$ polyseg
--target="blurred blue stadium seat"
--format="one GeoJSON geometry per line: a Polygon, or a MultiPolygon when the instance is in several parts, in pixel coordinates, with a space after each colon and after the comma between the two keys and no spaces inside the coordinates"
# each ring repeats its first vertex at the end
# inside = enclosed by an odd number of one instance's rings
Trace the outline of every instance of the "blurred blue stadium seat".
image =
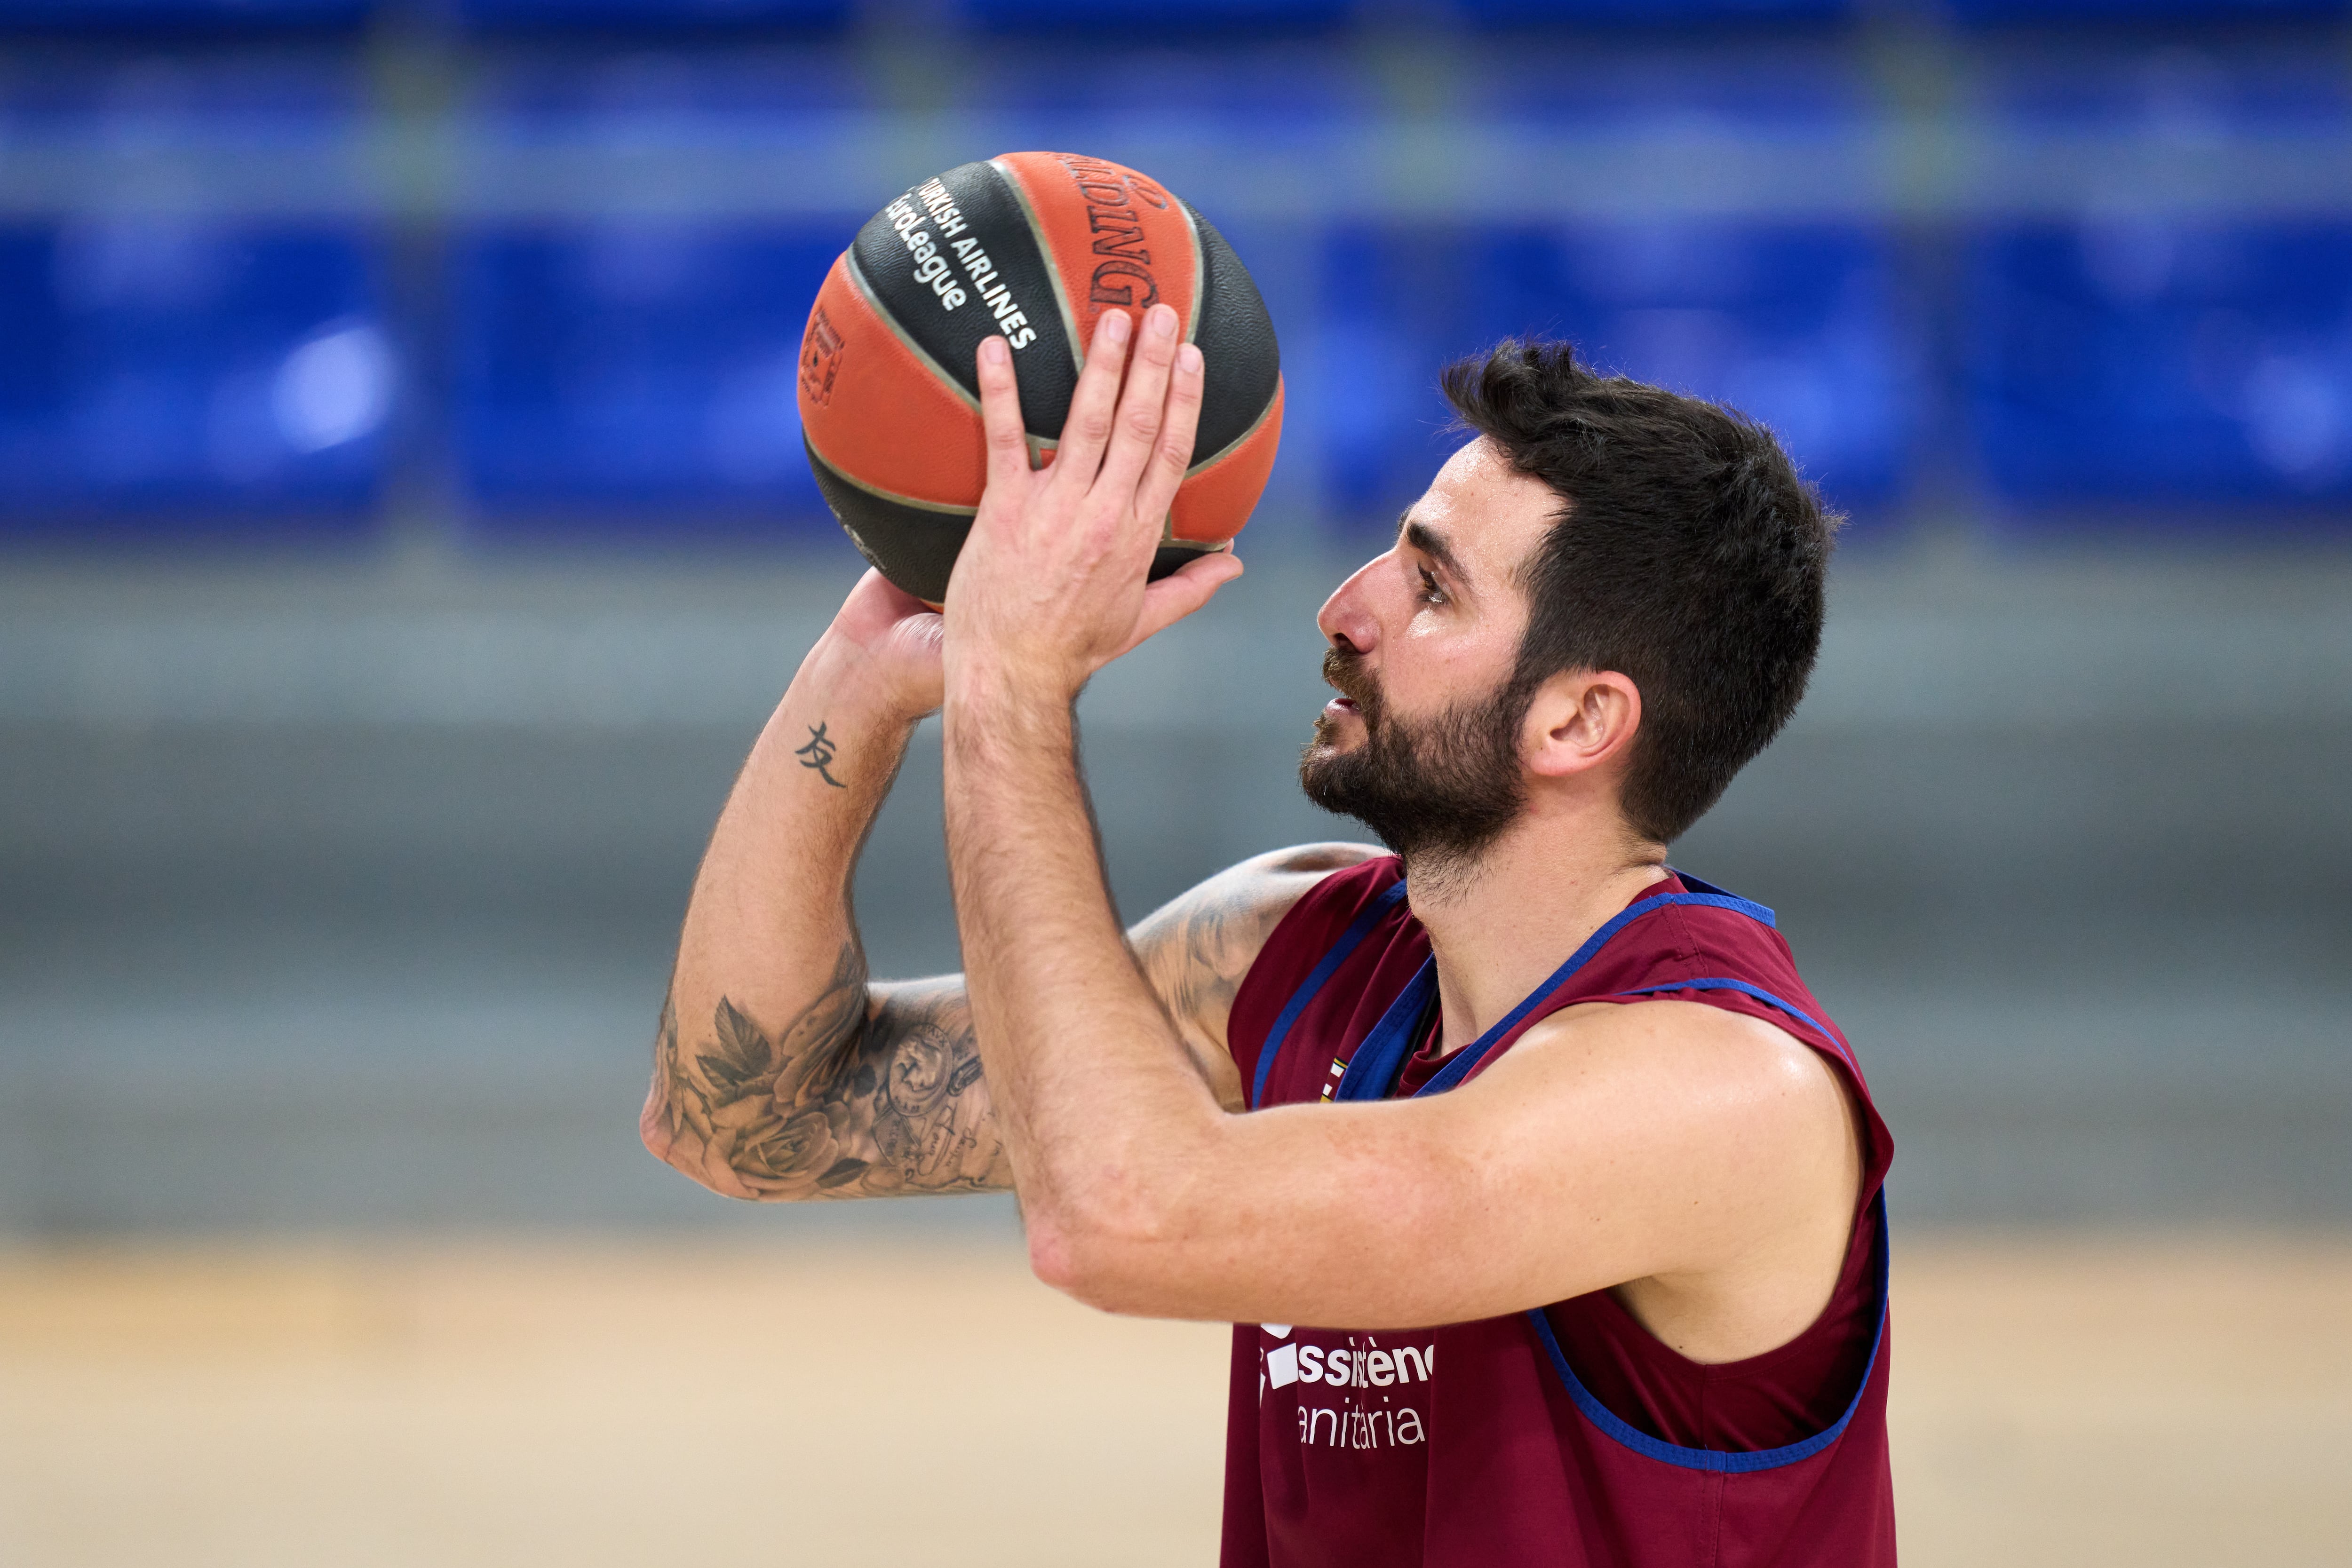
{"type": "Polygon", "coordinates": [[[606,217],[589,224],[479,226],[457,236],[453,252],[457,369],[453,416],[459,469],[482,533],[509,537],[561,530],[656,543],[726,535],[755,539],[826,525],[829,517],[808,473],[796,411],[797,357],[808,309],[826,270],[865,214],[803,223],[698,221],[606,217]]]}
{"type": "Polygon", "coordinates": [[[229,533],[277,536],[362,531],[369,526],[399,376],[371,225],[341,215],[361,170],[360,74],[348,64],[272,49],[250,55],[74,55],[18,67],[0,92],[0,139],[19,166],[51,167],[66,208],[38,203],[0,237],[8,283],[0,296],[0,529],[16,537],[71,538],[116,533],[159,539],[229,533]],[[187,193],[215,185],[264,193],[222,201],[212,213],[187,211],[187,193]],[[312,214],[268,217],[272,197],[312,214]],[[75,185],[100,199],[76,216],[75,185]]]}
{"type": "Polygon", "coordinates": [[[1855,133],[1868,129],[1873,89],[1848,50],[1815,39],[1778,37],[1676,47],[1584,38],[1564,40],[1535,37],[1488,40],[1477,52],[1474,93],[1460,108],[1475,117],[1591,132],[1644,134],[1700,131],[1751,141],[1855,133]]]}
{"type": "Polygon", "coordinates": [[[2085,22],[2111,22],[2123,25],[2172,22],[2228,23],[2332,18],[2347,14],[2347,0],[1940,0],[1946,13],[1962,25],[1985,26],[2085,22]]]}
{"type": "Polygon", "coordinates": [[[787,48],[596,52],[569,57],[520,52],[480,74],[459,117],[465,202],[478,210],[557,213],[625,211],[642,206],[720,212],[786,203],[801,207],[879,206],[887,196],[868,170],[874,95],[867,71],[858,56],[833,43],[802,43],[787,48]]]}
{"type": "Polygon", "coordinates": [[[856,137],[871,89],[856,58],[828,46],[776,50],[622,55],[579,60],[527,57],[486,77],[465,116],[469,173],[481,205],[522,214],[459,226],[451,242],[452,428],[458,472],[482,536],[568,531],[647,543],[768,534],[824,524],[826,513],[802,452],[794,390],[801,331],[824,271],[889,190],[866,188],[856,137]],[[822,215],[798,217],[755,211],[781,195],[822,215]],[[822,210],[838,186],[845,211],[822,210]],[[748,195],[755,214],[728,215],[748,195]]]}
{"type": "Polygon", "coordinates": [[[0,0],[0,28],[108,32],[134,27],[163,32],[349,29],[364,24],[377,9],[378,0],[0,0]]]}
{"type": "Polygon", "coordinates": [[[1970,253],[1968,300],[1969,389],[1987,475],[1996,491],[2021,510],[2273,503],[2290,507],[2343,497],[2352,474],[2352,230],[2341,214],[2315,222],[2200,219],[2165,211],[2162,179],[2167,171],[2252,149],[2327,168],[2352,144],[2352,87],[2339,59],[2276,40],[2082,46],[2007,59],[1984,78],[1982,105],[2025,158],[2075,139],[2132,150],[2145,168],[2130,183],[2137,201],[2070,220],[2032,218],[1981,231],[1970,253]]]}
{"type": "Polygon", "coordinates": [[[522,56],[485,72],[471,98],[469,120],[492,135],[569,141],[609,146],[690,141],[701,146],[750,145],[775,133],[802,134],[811,120],[874,107],[873,88],[861,63],[836,43],[813,40],[783,47],[730,49],[726,51],[635,49],[576,58],[522,56]]]}
{"type": "Polygon", "coordinates": [[[1324,428],[1318,433],[1332,500],[1343,516],[1383,526],[1421,490],[1452,440],[1435,375],[1444,363],[1510,335],[1567,338],[1599,367],[1729,404],[1769,425],[1834,503],[1870,515],[1898,498],[1905,486],[1926,393],[1914,358],[1913,331],[1886,241],[1864,227],[1711,220],[1553,226],[1429,227],[1349,225],[1332,235],[1329,268],[1349,285],[1333,292],[1322,329],[1324,428]]]}
{"type": "Polygon", "coordinates": [[[854,0],[457,0],[458,16],[467,26],[485,30],[620,30],[651,32],[741,27],[769,27],[826,32],[845,26],[854,10],[854,0]]]}
{"type": "Polygon", "coordinates": [[[1814,23],[1846,19],[1856,12],[1855,0],[1453,0],[1454,10],[1472,26],[1485,27],[1635,24],[1643,26],[1749,22],[1814,23]]]}
{"type": "Polygon", "coordinates": [[[1063,50],[1004,45],[991,53],[983,68],[964,74],[955,99],[990,153],[1024,149],[1074,151],[1139,165],[1190,197],[1203,179],[1229,188],[1268,172],[1267,153],[1312,154],[1356,137],[1381,105],[1378,89],[1353,61],[1302,41],[1245,43],[1210,51],[1127,47],[1108,59],[1075,61],[1063,50]]]}
{"type": "Polygon", "coordinates": [[[1318,31],[1345,25],[1356,9],[1358,0],[961,0],[965,16],[982,29],[1010,32],[1038,31],[1174,35],[1233,32],[1318,31]]]}
{"type": "Polygon", "coordinates": [[[148,218],[84,219],[0,232],[0,532],[24,539],[130,535],[159,540],[225,533],[274,536],[348,533],[366,528],[383,463],[383,437],[399,377],[367,237],[354,225],[148,218]]]}
{"type": "Polygon", "coordinates": [[[1906,484],[1909,442],[1924,397],[1889,246],[1860,225],[1669,216],[1679,203],[1720,203],[1726,169],[1748,170],[1755,148],[1802,149],[1805,175],[1851,167],[1869,127],[1866,88],[1844,52],[1795,40],[1675,47],[1532,38],[1481,47],[1474,94],[1460,108],[1521,161],[1572,155],[1576,141],[1655,148],[1644,193],[1658,215],[1616,222],[1348,223],[1335,231],[1328,255],[1328,302],[1318,340],[1321,366],[1302,366],[1299,402],[1322,455],[1329,499],[1339,516],[1384,527],[1419,491],[1445,446],[1448,412],[1433,387],[1441,365],[1509,335],[1566,337],[1603,366],[1735,404],[1774,425],[1840,504],[1883,511],[1906,484]]]}
{"type": "Polygon", "coordinates": [[[366,81],[361,67],[337,51],[282,48],[273,44],[248,50],[107,51],[28,52],[0,76],[0,141],[18,153],[45,147],[96,147],[116,154],[154,152],[183,158],[293,151],[313,158],[342,156],[359,146],[366,81]]]}
{"type": "MultiPolygon", "coordinates": [[[[2222,502],[2292,507],[2352,499],[2352,223],[2315,221],[2237,225],[2141,216],[2008,226],[1981,236],[1971,260],[1969,371],[1973,418],[1989,477],[1999,496],[2024,508],[2126,506],[2186,508],[2222,502]]],[[[2249,515],[2237,509],[2211,517],[2214,528],[2228,528],[2249,515]]]]}
{"type": "Polygon", "coordinates": [[[2294,44],[2264,39],[2253,46],[2175,41],[2109,42],[2046,47],[1996,59],[1981,73],[1978,95],[1982,110],[2011,132],[2035,140],[2090,133],[2140,141],[2152,150],[2214,143],[2230,138],[2322,139],[2330,152],[2352,134],[2352,80],[2338,59],[2294,44]]]}

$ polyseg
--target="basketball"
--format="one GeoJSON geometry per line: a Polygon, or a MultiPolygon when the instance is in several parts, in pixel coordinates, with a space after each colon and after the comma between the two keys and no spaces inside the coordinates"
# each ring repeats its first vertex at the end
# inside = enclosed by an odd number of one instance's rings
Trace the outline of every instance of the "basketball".
{"type": "Polygon", "coordinates": [[[1206,383],[1191,468],[1166,521],[1150,575],[1162,577],[1200,554],[1226,549],[1262,495],[1279,444],[1283,395],[1276,333],[1252,278],[1224,238],[1192,206],[1136,170],[1066,152],[1019,152],[961,165],[910,189],[871,218],[830,268],[806,323],[797,398],[809,460],[825,501],[860,551],[898,588],[939,604],[982,495],[986,467],[974,355],[984,334],[1002,333],[1012,350],[1033,465],[1050,463],[1096,324],[1105,311],[1171,304],[1204,358],[1206,383]]]}

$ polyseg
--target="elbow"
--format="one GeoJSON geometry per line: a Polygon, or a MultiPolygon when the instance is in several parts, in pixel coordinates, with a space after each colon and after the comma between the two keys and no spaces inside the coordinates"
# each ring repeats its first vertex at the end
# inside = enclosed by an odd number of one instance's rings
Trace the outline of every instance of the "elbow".
{"type": "Polygon", "coordinates": [[[671,1164],[671,1153],[675,1144],[675,1137],[657,1083],[649,1093],[640,1115],[640,1139],[646,1149],[665,1165],[671,1164]]]}
{"type": "Polygon", "coordinates": [[[1085,1304],[1102,1311],[1137,1312],[1149,1310],[1138,1304],[1141,1283],[1122,1249],[1099,1231],[1088,1228],[1084,1223],[1059,1218],[1028,1225],[1029,1257],[1033,1272],[1041,1282],[1085,1304]]]}
{"type": "Polygon", "coordinates": [[[1222,1139],[1227,1120],[1201,1095],[1198,1120],[1174,1113],[1097,1129],[1092,1138],[1047,1142],[1021,1188],[1032,1270],[1042,1282],[1097,1310],[1146,1316],[1186,1316],[1202,1274],[1212,1274],[1232,1221],[1226,1150],[1222,1139]]]}
{"type": "Polygon", "coordinates": [[[712,1157],[709,1145],[688,1134],[683,1137],[657,1088],[650,1097],[640,1119],[640,1139],[646,1151],[664,1165],[716,1195],[743,1200],[756,1200],[766,1195],[755,1190],[735,1172],[712,1157]]]}
{"type": "Polygon", "coordinates": [[[647,1153],[663,1165],[709,1190],[719,1190],[699,1163],[690,1158],[666,1116],[658,1114],[655,1106],[649,1105],[640,1123],[640,1139],[647,1153]]]}
{"type": "Polygon", "coordinates": [[[1192,1250],[1183,1240],[1193,1229],[1184,1221],[1181,1194],[1161,1184],[1106,1179],[1053,1203],[1039,1206],[1025,1218],[1031,1269],[1040,1282],[1097,1310],[1137,1315],[1162,1315],[1173,1310],[1174,1291],[1192,1250]]]}
{"type": "Polygon", "coordinates": [[[1030,1265],[1034,1275],[1042,1284],[1082,1301],[1088,1300],[1084,1288],[1087,1281],[1071,1228],[1057,1218],[1040,1215],[1024,1217],[1030,1265]]]}
{"type": "Polygon", "coordinates": [[[640,1124],[640,1139],[646,1152],[666,1166],[698,1180],[702,1179],[698,1172],[677,1157],[677,1142],[670,1130],[647,1121],[640,1124]]]}

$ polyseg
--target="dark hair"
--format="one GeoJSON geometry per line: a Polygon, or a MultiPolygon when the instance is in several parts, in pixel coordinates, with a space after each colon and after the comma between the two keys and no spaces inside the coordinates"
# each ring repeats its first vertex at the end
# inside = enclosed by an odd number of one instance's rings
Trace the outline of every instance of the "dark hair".
{"type": "Polygon", "coordinates": [[[1716,803],[1738,770],[1767,746],[1796,709],[1817,656],[1823,622],[1826,567],[1839,522],[1766,429],[1731,410],[1580,365],[1568,343],[1506,340],[1487,354],[1448,366],[1442,385],[1464,425],[1496,443],[1517,470],[1541,480],[1564,500],[1559,519],[1519,572],[1531,606],[1513,685],[1527,692],[1560,670],[1618,670],[1640,687],[1643,708],[1622,793],[1628,823],[1649,839],[1671,842],[1716,803]]]}

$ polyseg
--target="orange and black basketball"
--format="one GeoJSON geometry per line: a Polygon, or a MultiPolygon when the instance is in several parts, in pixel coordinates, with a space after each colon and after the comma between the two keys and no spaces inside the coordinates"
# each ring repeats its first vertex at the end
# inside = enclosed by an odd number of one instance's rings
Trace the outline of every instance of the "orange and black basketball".
{"type": "Polygon", "coordinates": [[[1280,436],[1282,385],[1273,325],[1252,279],[1223,236],[1190,205],[1136,171],[1095,158],[1024,152],[962,165],[911,189],[868,221],[830,270],[809,318],[802,354],[798,400],[812,467],[829,506],[863,554],[898,586],[933,603],[940,601],[983,487],[984,450],[974,363],[982,336],[999,332],[1011,346],[1034,463],[1048,462],[1063,426],[1085,350],[1103,311],[1169,302],[1204,356],[1206,386],[1191,471],[1176,498],[1151,574],[1160,577],[1200,553],[1225,549],[1263,493],[1280,436]]]}

